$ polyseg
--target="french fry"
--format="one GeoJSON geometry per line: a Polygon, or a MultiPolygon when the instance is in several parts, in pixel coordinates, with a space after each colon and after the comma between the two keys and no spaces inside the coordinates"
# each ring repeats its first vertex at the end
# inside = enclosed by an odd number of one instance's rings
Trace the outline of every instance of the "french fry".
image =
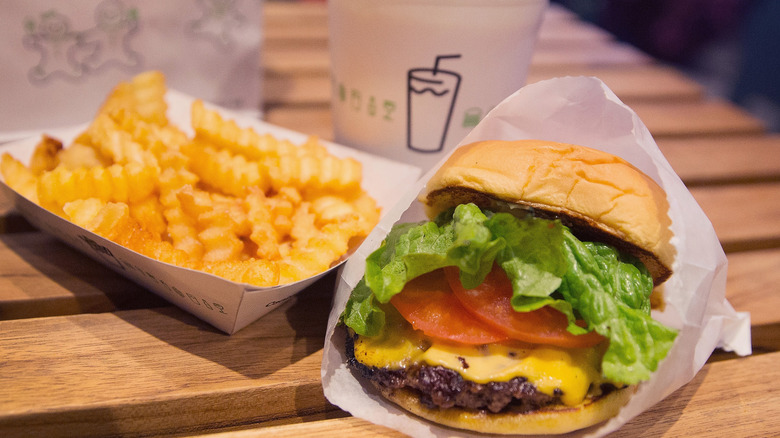
{"type": "Polygon", "coordinates": [[[362,176],[360,163],[352,159],[342,159],[332,156],[317,157],[313,156],[301,156],[297,154],[288,154],[275,157],[269,157],[263,164],[268,168],[272,186],[276,191],[282,187],[291,185],[306,189],[318,189],[325,188],[339,191],[343,190],[358,189],[362,176]]]}
{"type": "Polygon", "coordinates": [[[167,104],[164,97],[167,91],[164,75],[157,71],[150,71],[139,74],[129,81],[118,84],[108,97],[100,109],[99,113],[109,113],[122,109],[129,109],[138,113],[144,120],[161,125],[168,125],[167,110],[167,104]]]}
{"type": "Polygon", "coordinates": [[[237,282],[251,284],[258,286],[267,287],[274,286],[280,284],[279,264],[265,259],[251,259],[239,261],[229,261],[207,262],[202,265],[201,269],[206,272],[237,282]]]}
{"type": "Polygon", "coordinates": [[[288,283],[312,276],[327,269],[342,256],[346,254],[349,248],[349,243],[353,233],[351,229],[354,224],[347,222],[336,224],[327,224],[323,229],[311,236],[304,243],[300,241],[296,243],[280,264],[280,283],[288,283]]]}
{"type": "Polygon", "coordinates": [[[195,139],[213,146],[218,149],[224,149],[233,154],[240,154],[251,160],[257,161],[269,156],[276,156],[296,153],[298,147],[288,141],[276,139],[270,135],[261,135],[248,128],[241,128],[232,120],[226,120],[216,111],[207,109],[201,100],[195,100],[191,108],[191,125],[195,133],[195,139]]]}
{"type": "Polygon", "coordinates": [[[274,260],[280,258],[280,235],[278,227],[274,226],[273,215],[267,199],[263,192],[256,188],[247,195],[244,201],[247,214],[247,220],[251,227],[249,238],[255,245],[254,255],[260,259],[274,260]]]}
{"type": "Polygon", "coordinates": [[[62,142],[49,136],[44,135],[41,140],[37,145],[32,155],[30,163],[30,169],[35,175],[39,175],[46,171],[49,171],[57,167],[59,163],[58,154],[63,148],[62,142]]]}
{"type": "Polygon", "coordinates": [[[109,115],[105,114],[99,114],[85,132],[90,143],[96,149],[98,153],[110,159],[113,163],[120,164],[137,163],[154,166],[158,166],[157,158],[152,152],[146,149],[144,145],[134,140],[133,136],[129,132],[123,131],[109,115]]]}
{"type": "Polygon", "coordinates": [[[194,217],[198,231],[197,236],[204,248],[203,261],[210,262],[225,260],[239,260],[245,246],[239,236],[241,230],[245,229],[242,219],[237,220],[224,208],[216,208],[210,193],[193,189],[191,186],[185,186],[177,194],[181,206],[185,214],[194,217]]]}
{"type": "Polygon", "coordinates": [[[2,156],[0,160],[0,171],[9,187],[10,187],[26,198],[38,204],[37,186],[39,181],[33,171],[6,152],[2,156]]]}
{"type": "Polygon", "coordinates": [[[80,168],[72,171],[60,166],[51,171],[43,173],[38,179],[38,188],[37,192],[39,203],[44,207],[60,215],[65,203],[80,199],[97,198],[107,202],[133,202],[142,200],[154,192],[157,188],[159,179],[158,172],[156,168],[135,163],[131,163],[124,166],[116,164],[106,167],[80,168]]]}
{"type": "Polygon", "coordinates": [[[265,192],[269,185],[265,169],[257,162],[249,161],[242,155],[233,155],[227,150],[220,150],[200,142],[194,141],[185,147],[183,152],[190,160],[191,169],[207,184],[223,193],[238,196],[246,196],[248,187],[260,186],[265,192]]]}
{"type": "Polygon", "coordinates": [[[130,249],[161,261],[182,266],[186,266],[188,262],[186,255],[176,250],[167,242],[160,240],[131,216],[128,204],[105,202],[96,198],[74,200],[63,205],[63,209],[65,217],[80,226],[130,249]]]}
{"type": "Polygon", "coordinates": [[[106,167],[110,165],[110,161],[101,157],[98,153],[96,149],[84,143],[74,142],[67,148],[61,149],[57,154],[57,162],[66,169],[75,170],[84,167],[106,167]]]}
{"type": "Polygon", "coordinates": [[[165,208],[163,213],[167,223],[167,233],[171,241],[174,248],[185,253],[190,259],[195,260],[201,259],[205,250],[198,237],[198,232],[195,219],[191,218],[184,213],[180,206],[165,208]]]}
{"type": "Polygon", "coordinates": [[[130,213],[131,217],[138,221],[142,228],[149,230],[151,233],[161,239],[163,235],[167,232],[167,225],[163,211],[163,207],[157,196],[152,195],[139,201],[128,203],[130,213]]]}

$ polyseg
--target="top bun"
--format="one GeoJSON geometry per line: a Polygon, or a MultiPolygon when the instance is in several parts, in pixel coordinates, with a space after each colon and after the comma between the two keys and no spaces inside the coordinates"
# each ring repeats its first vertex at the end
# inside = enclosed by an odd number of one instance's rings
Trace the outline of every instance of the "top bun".
{"type": "Polygon", "coordinates": [[[482,141],[459,147],[432,177],[420,199],[426,206],[427,214],[432,217],[459,204],[471,202],[494,211],[510,209],[514,204],[532,208],[537,217],[558,218],[582,240],[600,241],[614,246],[639,258],[649,270],[656,284],[660,284],[671,275],[671,267],[676,251],[670,240],[672,235],[666,194],[655,181],[621,158],[598,150],[576,145],[537,140],[515,141],[482,141]]]}

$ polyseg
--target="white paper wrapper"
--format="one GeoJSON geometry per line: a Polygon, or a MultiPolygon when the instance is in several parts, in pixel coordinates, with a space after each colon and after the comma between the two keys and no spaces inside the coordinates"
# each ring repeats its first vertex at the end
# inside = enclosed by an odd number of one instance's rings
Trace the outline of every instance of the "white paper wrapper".
{"type": "MultiPolygon", "coordinates": [[[[2,181],[0,185],[0,196],[5,196],[32,223],[115,270],[143,285],[172,303],[208,322],[224,332],[232,334],[269,312],[327,273],[287,285],[265,288],[229,281],[213,275],[160,262],[132,251],[71,223],[31,202],[14,191],[2,181]]],[[[362,187],[375,199],[385,214],[418,179],[421,172],[419,168],[374,156],[332,143],[323,141],[324,146],[335,156],[354,158],[362,163],[363,169],[362,187]]],[[[278,139],[287,139],[296,144],[303,144],[309,136],[263,122],[252,117],[210,105],[219,111],[225,118],[235,120],[241,127],[251,127],[258,133],[269,133],[278,139]]],[[[194,98],[170,89],[166,97],[169,106],[168,115],[170,122],[192,135],[190,124],[190,106],[194,98]]],[[[33,137],[0,146],[0,153],[7,152],[27,165],[35,147],[40,140],[40,133],[33,137]]],[[[67,147],[73,138],[85,129],[84,125],[67,129],[44,131],[48,135],[60,139],[67,147]]]]}
{"type": "MultiPolygon", "coordinates": [[[[460,144],[483,140],[541,139],[584,145],[623,157],[657,181],[667,192],[677,254],[672,277],[664,284],[666,304],[663,312],[654,312],[655,318],[680,330],[677,341],[650,381],[641,384],[636,394],[617,416],[609,421],[572,434],[576,436],[598,437],[612,432],[692,379],[716,347],[744,355],[751,354],[749,314],[735,312],[725,298],[727,260],[710,222],[659,150],[650,133],[635,113],[625,105],[596,77],[566,77],[540,82],[524,87],[497,106],[460,144]]],[[[417,437],[467,436],[472,435],[440,427],[409,415],[384,399],[368,385],[362,385],[346,367],[343,349],[343,331],[335,326],[351,290],[364,273],[364,258],[378,246],[396,220],[412,221],[426,219],[416,199],[437,166],[419,182],[385,218],[348,262],[342,271],[329,321],[322,368],[323,388],[329,401],[354,415],[417,437]]]]}

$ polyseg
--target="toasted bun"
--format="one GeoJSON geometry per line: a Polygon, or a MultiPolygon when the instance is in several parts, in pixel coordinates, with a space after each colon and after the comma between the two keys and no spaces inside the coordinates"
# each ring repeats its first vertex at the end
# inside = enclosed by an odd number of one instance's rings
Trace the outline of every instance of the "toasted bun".
{"type": "Polygon", "coordinates": [[[537,140],[516,141],[483,141],[459,147],[429,181],[420,200],[425,204],[430,217],[462,203],[473,202],[483,208],[506,209],[515,204],[532,208],[537,216],[559,218],[581,239],[605,242],[638,257],[652,274],[655,284],[660,284],[670,276],[675,249],[670,242],[671,237],[669,207],[665,192],[649,177],[621,158],[601,151],[581,146],[537,140]]]}
{"type": "Polygon", "coordinates": [[[485,433],[525,435],[560,434],[582,429],[599,423],[615,416],[622,407],[627,403],[636,387],[628,387],[613,391],[602,397],[591,399],[587,399],[577,406],[560,406],[524,413],[510,411],[497,413],[482,411],[472,411],[456,407],[442,409],[425,407],[420,401],[419,396],[407,389],[391,389],[378,387],[385,397],[404,409],[430,421],[446,426],[485,433]]]}

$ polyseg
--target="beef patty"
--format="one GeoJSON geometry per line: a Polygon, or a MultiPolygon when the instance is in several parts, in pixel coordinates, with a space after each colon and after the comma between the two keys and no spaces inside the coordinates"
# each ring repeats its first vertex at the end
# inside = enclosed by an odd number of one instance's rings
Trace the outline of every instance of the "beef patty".
{"type": "Polygon", "coordinates": [[[407,388],[418,392],[422,403],[429,408],[447,408],[455,406],[477,410],[488,410],[495,413],[508,409],[521,413],[533,411],[549,405],[561,403],[559,393],[551,396],[541,392],[523,377],[517,377],[505,382],[490,382],[482,384],[465,380],[458,372],[439,366],[417,365],[397,370],[365,366],[354,357],[354,338],[348,332],[345,347],[348,360],[348,366],[379,387],[392,389],[407,388]]]}

